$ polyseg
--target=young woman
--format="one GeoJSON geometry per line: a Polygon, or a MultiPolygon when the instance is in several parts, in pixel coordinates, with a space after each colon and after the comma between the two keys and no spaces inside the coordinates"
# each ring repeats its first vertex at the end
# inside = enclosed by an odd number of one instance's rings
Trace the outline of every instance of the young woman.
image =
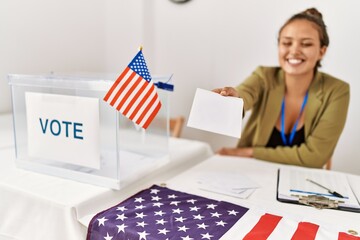
{"type": "Polygon", "coordinates": [[[292,16],[279,31],[278,40],[278,55],[280,67],[259,67],[241,84],[235,88],[229,87],[214,89],[213,91],[225,96],[233,96],[243,98],[245,111],[251,110],[252,112],[236,148],[222,148],[217,152],[222,155],[252,157],[274,162],[320,168],[330,159],[343,129],[346,119],[349,101],[349,85],[344,82],[318,70],[320,63],[326,52],[329,42],[329,38],[321,14],[314,7],[292,16]]]}

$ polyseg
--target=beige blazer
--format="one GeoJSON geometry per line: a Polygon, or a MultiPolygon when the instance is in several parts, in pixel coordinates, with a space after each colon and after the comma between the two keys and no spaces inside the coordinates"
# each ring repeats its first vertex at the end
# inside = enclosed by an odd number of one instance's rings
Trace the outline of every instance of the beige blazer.
{"type": "Polygon", "coordinates": [[[346,83],[327,74],[317,71],[311,84],[309,89],[308,102],[304,110],[305,142],[299,146],[289,147],[265,148],[281,111],[281,105],[285,90],[284,72],[278,67],[258,67],[243,83],[236,87],[239,94],[244,101],[244,109],[252,111],[237,147],[254,147],[254,158],[275,162],[303,166],[320,168],[329,160],[332,155],[345,124],[348,108],[350,95],[349,84],[346,83]]]}

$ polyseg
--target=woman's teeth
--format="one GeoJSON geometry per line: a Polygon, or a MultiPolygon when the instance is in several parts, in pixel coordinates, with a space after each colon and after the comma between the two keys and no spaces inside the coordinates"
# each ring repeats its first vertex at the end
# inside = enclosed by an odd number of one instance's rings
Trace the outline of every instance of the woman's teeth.
{"type": "Polygon", "coordinates": [[[300,59],[288,59],[288,62],[291,64],[298,64],[302,62],[302,60],[300,59]]]}

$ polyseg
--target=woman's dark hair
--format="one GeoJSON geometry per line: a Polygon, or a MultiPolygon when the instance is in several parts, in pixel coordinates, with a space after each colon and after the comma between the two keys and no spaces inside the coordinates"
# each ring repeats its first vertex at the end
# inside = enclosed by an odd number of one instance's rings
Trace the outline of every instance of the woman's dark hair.
{"type": "MultiPolygon", "coordinates": [[[[286,21],[284,25],[280,28],[279,32],[279,36],[282,31],[287,25],[296,20],[306,20],[314,24],[319,34],[320,38],[320,47],[329,46],[329,37],[327,31],[326,26],[323,20],[322,15],[316,8],[309,8],[304,11],[294,15],[289,19],[286,21]]],[[[317,68],[322,66],[319,59],[315,67],[317,68]]]]}

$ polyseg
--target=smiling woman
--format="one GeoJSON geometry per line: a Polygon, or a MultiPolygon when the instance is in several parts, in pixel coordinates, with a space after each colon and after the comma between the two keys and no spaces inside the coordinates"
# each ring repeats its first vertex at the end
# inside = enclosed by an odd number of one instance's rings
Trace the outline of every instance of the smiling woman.
{"type": "Polygon", "coordinates": [[[346,119],[349,101],[349,85],[344,82],[318,70],[320,63],[326,52],[329,42],[329,38],[321,14],[315,7],[294,15],[288,20],[279,31],[278,44],[278,57],[280,67],[258,67],[252,75],[236,88],[228,87],[212,90],[224,96],[233,96],[243,98],[245,111],[252,109],[252,113],[244,130],[241,139],[236,148],[223,148],[218,151],[218,154],[251,157],[275,162],[319,168],[324,166],[331,157],[344,127],[346,119]]]}

